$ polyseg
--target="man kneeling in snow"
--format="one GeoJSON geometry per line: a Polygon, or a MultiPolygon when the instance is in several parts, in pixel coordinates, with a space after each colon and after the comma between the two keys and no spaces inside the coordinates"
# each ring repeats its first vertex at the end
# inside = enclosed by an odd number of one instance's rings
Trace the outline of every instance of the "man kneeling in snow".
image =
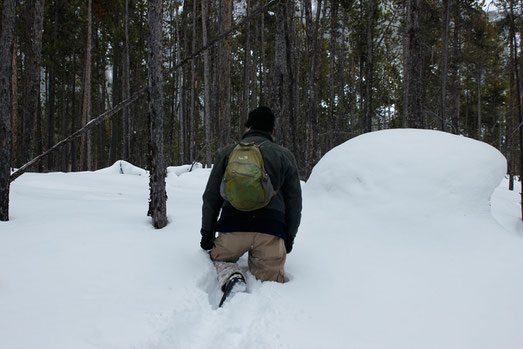
{"type": "Polygon", "coordinates": [[[231,277],[237,275],[244,281],[245,279],[236,262],[245,252],[249,251],[248,260],[249,270],[258,280],[284,282],[284,266],[287,253],[291,252],[301,217],[302,201],[300,183],[296,162],[292,152],[273,142],[275,117],[270,109],[262,106],[251,111],[245,125],[248,129],[240,142],[243,148],[238,150],[239,144],[231,144],[219,150],[203,196],[201,239],[201,247],[205,250],[210,250],[210,256],[217,268],[219,284],[225,290],[231,277]],[[254,155],[261,153],[261,176],[268,175],[268,182],[272,185],[270,195],[263,207],[252,210],[236,206],[237,201],[248,200],[250,195],[244,187],[232,183],[241,179],[232,178],[239,173],[230,168],[249,156],[236,156],[243,149],[245,154],[254,155]],[[232,189],[226,195],[226,185],[230,185],[232,189]],[[215,239],[215,232],[220,233],[215,239]],[[229,163],[230,157],[234,159],[229,163]]]}

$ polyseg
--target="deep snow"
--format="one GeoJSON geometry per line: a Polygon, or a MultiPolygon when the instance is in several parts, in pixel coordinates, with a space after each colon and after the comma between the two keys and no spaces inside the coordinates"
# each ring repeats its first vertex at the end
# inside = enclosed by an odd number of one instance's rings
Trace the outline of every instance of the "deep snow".
{"type": "MultiPolygon", "coordinates": [[[[333,149],[318,163],[304,189],[304,215],[294,250],[288,257],[286,267],[289,283],[260,283],[248,274],[248,294],[237,294],[224,308],[216,309],[218,293],[212,264],[199,246],[201,197],[210,170],[198,168],[188,173],[189,166],[169,167],[167,180],[169,225],[161,230],[153,229],[147,216],[148,180],[146,172],[122,161],[98,172],[36,174],[27,172],[11,186],[11,221],[0,223],[0,347],[8,349],[43,348],[472,348],[523,348],[523,231],[520,218],[519,193],[507,191],[504,157],[492,147],[469,139],[433,131],[391,130],[363,135],[333,149]]],[[[246,269],[245,256],[239,262],[246,269]]]]}

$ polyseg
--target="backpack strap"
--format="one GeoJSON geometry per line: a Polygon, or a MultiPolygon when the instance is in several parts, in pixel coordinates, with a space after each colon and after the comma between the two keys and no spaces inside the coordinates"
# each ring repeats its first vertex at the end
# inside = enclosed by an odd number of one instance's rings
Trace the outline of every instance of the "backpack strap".
{"type": "MultiPolygon", "coordinates": [[[[257,146],[260,150],[260,154],[261,152],[261,146],[266,143],[270,142],[270,140],[266,140],[264,141],[259,144],[257,144],[257,146]]],[[[273,188],[274,190],[273,196],[275,196],[279,190],[279,188],[273,188]]],[[[270,180],[270,177],[268,173],[266,171],[264,167],[264,170],[267,174],[267,176],[270,180]]],[[[262,156],[263,158],[263,154],[261,154],[262,156]]],[[[272,187],[272,182],[271,185],[272,187]]]]}

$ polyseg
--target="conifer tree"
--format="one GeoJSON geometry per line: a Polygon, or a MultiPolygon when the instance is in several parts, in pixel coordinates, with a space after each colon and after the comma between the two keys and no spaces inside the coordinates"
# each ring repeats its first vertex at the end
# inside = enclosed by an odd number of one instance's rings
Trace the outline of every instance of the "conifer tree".
{"type": "Polygon", "coordinates": [[[15,22],[16,14],[16,0],[3,0],[2,23],[0,37],[0,143],[0,221],[9,221],[9,200],[10,178],[11,145],[10,141],[11,137],[11,116],[10,112],[11,106],[11,77],[15,22]]]}
{"type": "Polygon", "coordinates": [[[150,198],[148,215],[152,216],[152,223],[155,228],[160,229],[167,225],[166,206],[166,190],[165,185],[166,169],[164,157],[163,118],[164,117],[163,108],[162,47],[162,0],[150,0],[148,3],[148,14],[149,30],[148,41],[149,89],[148,93],[149,99],[150,137],[150,198]]]}

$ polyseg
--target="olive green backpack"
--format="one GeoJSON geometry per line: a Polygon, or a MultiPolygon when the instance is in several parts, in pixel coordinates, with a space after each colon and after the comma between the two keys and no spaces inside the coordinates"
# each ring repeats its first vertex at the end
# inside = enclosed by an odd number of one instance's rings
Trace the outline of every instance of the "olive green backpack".
{"type": "Polygon", "coordinates": [[[226,200],[235,208],[241,211],[253,211],[264,207],[269,203],[275,192],[269,176],[265,170],[263,158],[259,149],[262,144],[240,142],[235,147],[229,156],[228,161],[220,187],[220,194],[226,200]]]}

